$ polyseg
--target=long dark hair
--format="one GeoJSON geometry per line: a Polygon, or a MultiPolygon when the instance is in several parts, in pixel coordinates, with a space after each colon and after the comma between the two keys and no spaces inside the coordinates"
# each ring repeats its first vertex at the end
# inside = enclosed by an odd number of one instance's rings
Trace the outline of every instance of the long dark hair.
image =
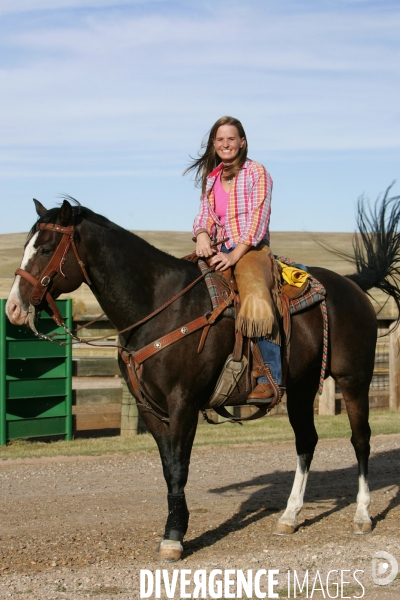
{"type": "Polygon", "coordinates": [[[233,163],[224,167],[224,171],[225,177],[233,179],[240,170],[247,158],[248,147],[246,135],[243,127],[241,123],[238,119],[228,116],[223,116],[216,121],[208,133],[204,138],[201,145],[203,152],[199,151],[199,158],[193,160],[189,167],[184,171],[184,175],[191,171],[195,171],[195,182],[197,187],[201,187],[203,196],[205,192],[207,177],[222,161],[216,152],[213,144],[219,127],[225,125],[231,125],[237,128],[239,136],[245,140],[243,147],[239,151],[239,153],[233,163]]]}

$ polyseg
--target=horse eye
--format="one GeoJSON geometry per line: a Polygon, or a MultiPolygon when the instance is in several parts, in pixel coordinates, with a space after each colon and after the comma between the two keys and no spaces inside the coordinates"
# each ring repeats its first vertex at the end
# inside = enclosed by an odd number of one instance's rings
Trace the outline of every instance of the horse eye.
{"type": "Polygon", "coordinates": [[[52,251],[51,249],[43,248],[42,246],[40,253],[43,255],[47,255],[51,253],[52,251]]]}

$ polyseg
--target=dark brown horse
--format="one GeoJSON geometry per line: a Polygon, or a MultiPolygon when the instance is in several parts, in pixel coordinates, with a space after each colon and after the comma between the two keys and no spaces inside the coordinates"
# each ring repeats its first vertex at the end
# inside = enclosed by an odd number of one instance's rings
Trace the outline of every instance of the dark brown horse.
{"type": "MultiPolygon", "coordinates": [[[[52,297],[77,289],[86,279],[99,303],[113,325],[119,331],[144,318],[196,279],[199,274],[197,266],[162,252],[131,233],[80,205],[74,206],[66,198],[61,207],[47,210],[35,200],[39,218],[32,230],[25,248],[21,269],[32,276],[30,281],[18,274],[9,295],[6,311],[13,324],[29,323],[34,282],[42,280],[52,297]],[[71,245],[58,259],[56,252],[63,234],[55,227],[45,227],[49,223],[71,230],[76,252],[71,245]],[[42,277],[54,255],[61,263],[61,270],[42,277]]],[[[369,406],[368,393],[373,371],[377,329],[376,315],[365,292],[374,286],[383,289],[399,303],[399,291],[390,279],[399,257],[396,229],[400,214],[399,204],[386,196],[380,208],[367,217],[361,205],[359,212],[359,223],[366,251],[364,260],[362,246],[356,247],[357,274],[344,277],[323,268],[310,268],[310,272],[326,287],[329,322],[329,350],[327,375],[332,375],[343,393],[352,431],[351,441],[357,457],[359,472],[359,488],[353,527],[355,533],[367,533],[372,530],[369,514],[370,495],[367,481],[370,431],[368,420],[369,406]],[[392,210],[387,219],[388,204],[392,210]]],[[[222,316],[210,329],[203,351],[197,352],[201,331],[195,332],[153,356],[144,363],[141,381],[144,396],[151,397],[169,418],[169,423],[161,420],[152,412],[139,404],[140,413],[158,446],[168,490],[168,516],[160,549],[160,558],[175,560],[180,557],[189,518],[184,492],[187,481],[190,457],[200,409],[206,404],[211,395],[226,358],[232,350],[234,338],[234,321],[222,316]]],[[[318,437],[314,426],[313,405],[318,387],[322,354],[322,314],[317,305],[293,317],[290,362],[287,379],[287,405],[290,422],[295,432],[298,461],[294,484],[286,509],[277,524],[277,533],[288,534],[295,531],[296,518],[302,507],[306,481],[318,437]]],[[[206,284],[202,281],[152,319],[120,336],[120,344],[134,352],[211,310],[206,284]]],[[[120,367],[124,378],[128,380],[126,365],[121,361],[120,367]]]]}

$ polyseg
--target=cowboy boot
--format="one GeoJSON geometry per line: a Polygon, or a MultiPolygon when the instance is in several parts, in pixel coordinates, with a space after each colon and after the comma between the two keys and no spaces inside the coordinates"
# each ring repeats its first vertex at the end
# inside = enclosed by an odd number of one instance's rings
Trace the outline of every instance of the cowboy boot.
{"type": "Polygon", "coordinates": [[[262,338],[258,338],[257,343],[252,345],[253,355],[256,365],[252,373],[253,380],[257,380],[257,384],[253,391],[248,395],[248,401],[262,400],[264,403],[267,399],[273,401],[277,391],[270,382],[272,375],[272,367],[275,377],[279,380],[274,379],[273,383],[280,385],[281,378],[280,347],[262,338]]]}
{"type": "Polygon", "coordinates": [[[272,386],[268,383],[261,382],[257,384],[253,391],[248,395],[248,400],[264,400],[273,399],[274,395],[274,391],[272,386]]]}

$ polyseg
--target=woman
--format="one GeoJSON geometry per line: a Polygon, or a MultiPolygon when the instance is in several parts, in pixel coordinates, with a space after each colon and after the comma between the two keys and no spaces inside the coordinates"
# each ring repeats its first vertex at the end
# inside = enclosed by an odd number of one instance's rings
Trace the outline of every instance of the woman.
{"type": "MultiPolygon", "coordinates": [[[[256,338],[265,363],[269,365],[276,383],[281,386],[281,369],[279,317],[282,311],[278,293],[279,274],[269,246],[269,224],[271,207],[272,178],[263,166],[247,158],[247,140],[242,124],[233,117],[226,116],[219,119],[210,130],[207,143],[203,143],[204,152],[184,172],[195,171],[195,181],[202,189],[200,211],[193,224],[197,255],[209,259],[214,268],[222,271],[230,267],[235,267],[235,274],[241,300],[241,306],[235,326],[247,337],[256,338]]],[[[257,378],[257,385],[248,399],[267,399],[273,397],[273,390],[265,376],[257,378]]]]}

